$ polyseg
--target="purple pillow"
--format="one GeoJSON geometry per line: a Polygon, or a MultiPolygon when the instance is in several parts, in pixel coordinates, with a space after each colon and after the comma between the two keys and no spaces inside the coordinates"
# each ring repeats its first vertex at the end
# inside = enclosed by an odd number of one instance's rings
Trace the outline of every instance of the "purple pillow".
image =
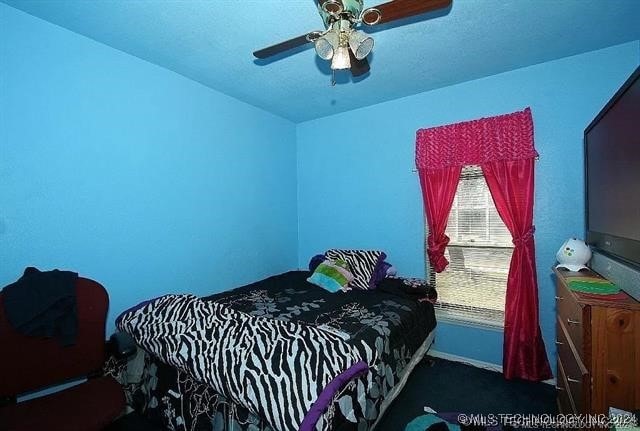
{"type": "Polygon", "coordinates": [[[386,261],[382,260],[378,262],[378,263],[374,272],[372,279],[373,288],[375,288],[381,280],[383,280],[387,275],[387,271],[393,266],[386,261]]]}
{"type": "Polygon", "coordinates": [[[313,273],[319,265],[321,263],[328,259],[327,258],[324,254],[319,254],[312,257],[309,263],[309,271],[313,273]]]}

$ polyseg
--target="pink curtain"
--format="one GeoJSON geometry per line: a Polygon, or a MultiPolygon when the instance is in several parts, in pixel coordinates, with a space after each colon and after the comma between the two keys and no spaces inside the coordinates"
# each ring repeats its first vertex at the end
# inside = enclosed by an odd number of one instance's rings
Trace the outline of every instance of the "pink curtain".
{"type": "Polygon", "coordinates": [[[452,166],[433,171],[420,170],[419,174],[422,191],[424,197],[423,202],[428,225],[427,251],[432,268],[438,273],[443,271],[449,263],[444,255],[445,249],[449,242],[449,238],[445,234],[448,218],[453,202],[462,167],[458,166],[452,166]]]}
{"type": "Polygon", "coordinates": [[[481,165],[498,212],[513,236],[514,248],[508,276],[505,310],[503,369],[506,378],[520,378],[530,380],[544,380],[552,377],[540,331],[539,324],[535,255],[533,218],[534,158],[538,156],[533,144],[533,125],[530,108],[509,114],[421,130],[417,131],[416,148],[416,165],[419,171],[425,210],[430,231],[428,239],[428,256],[433,269],[440,273],[448,263],[444,257],[444,250],[449,241],[444,232],[462,167],[466,165],[481,165]]]}
{"type": "Polygon", "coordinates": [[[514,248],[510,264],[506,293],[503,354],[503,372],[506,378],[519,378],[536,381],[550,379],[552,376],[539,326],[537,279],[535,264],[535,254],[533,216],[534,186],[534,158],[510,161],[502,160],[482,164],[482,169],[498,213],[512,235],[514,248]]]}

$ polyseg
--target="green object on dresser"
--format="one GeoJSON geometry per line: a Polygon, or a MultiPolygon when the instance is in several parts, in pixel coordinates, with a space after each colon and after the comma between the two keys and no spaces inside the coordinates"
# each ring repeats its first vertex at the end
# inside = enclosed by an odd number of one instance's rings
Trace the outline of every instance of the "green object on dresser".
{"type": "Polygon", "coordinates": [[[581,277],[579,278],[570,279],[567,284],[571,290],[581,292],[592,294],[608,295],[620,293],[620,288],[610,281],[601,278],[589,277],[581,277]]]}

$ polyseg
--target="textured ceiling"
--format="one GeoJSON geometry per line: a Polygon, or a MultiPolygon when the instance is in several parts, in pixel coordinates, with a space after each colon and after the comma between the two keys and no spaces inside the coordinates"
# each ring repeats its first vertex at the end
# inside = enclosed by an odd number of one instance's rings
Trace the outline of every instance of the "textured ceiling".
{"type": "MultiPolygon", "coordinates": [[[[313,0],[134,0],[1,0],[8,4],[36,16],[186,76],[210,87],[297,122],[328,115],[477,78],[629,41],[640,39],[640,0],[454,0],[450,10],[406,21],[373,33],[376,45],[370,58],[371,72],[355,82],[344,71],[337,76],[338,85],[331,87],[328,63],[318,59],[311,48],[266,64],[260,64],[251,56],[254,50],[323,27],[313,0]]],[[[365,0],[365,6],[372,6],[383,1],[365,0]]]]}

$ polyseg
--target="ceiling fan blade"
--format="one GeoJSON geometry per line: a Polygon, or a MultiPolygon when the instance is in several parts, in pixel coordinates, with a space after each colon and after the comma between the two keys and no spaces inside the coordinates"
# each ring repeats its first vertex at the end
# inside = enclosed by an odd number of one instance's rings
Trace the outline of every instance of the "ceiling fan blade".
{"type": "Polygon", "coordinates": [[[365,74],[370,71],[370,66],[368,61],[366,57],[359,61],[349,49],[350,60],[351,64],[351,73],[353,77],[358,77],[365,74]]]}
{"type": "Polygon", "coordinates": [[[317,32],[313,32],[308,34],[302,35],[274,45],[268,47],[254,52],[253,54],[256,58],[263,59],[267,58],[300,46],[305,44],[311,42],[309,35],[315,34],[317,32]]]}
{"type": "Polygon", "coordinates": [[[370,24],[365,21],[366,24],[372,25],[376,25],[425,13],[448,7],[452,4],[452,0],[393,0],[374,7],[371,9],[377,9],[380,13],[380,17],[379,21],[370,24]]]}

